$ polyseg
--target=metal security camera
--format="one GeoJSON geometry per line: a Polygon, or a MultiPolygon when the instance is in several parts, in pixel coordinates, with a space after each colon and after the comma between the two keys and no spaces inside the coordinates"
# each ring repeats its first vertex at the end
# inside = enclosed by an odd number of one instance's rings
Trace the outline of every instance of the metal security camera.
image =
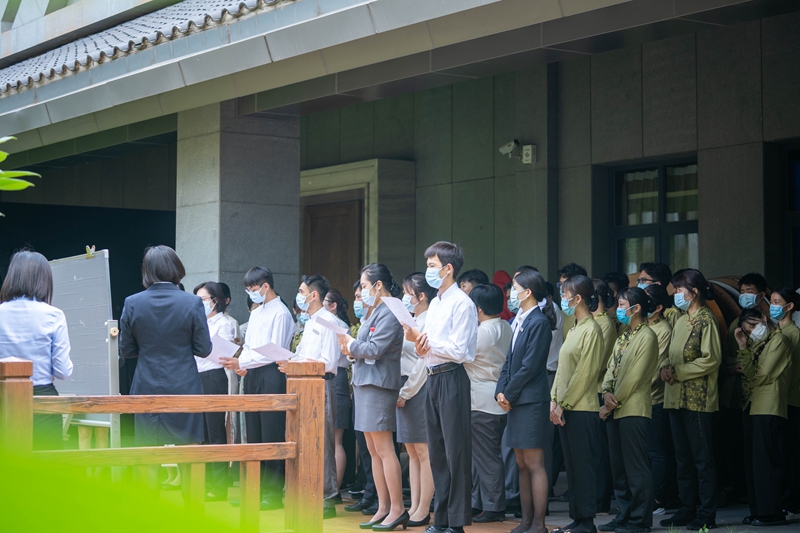
{"type": "Polygon", "coordinates": [[[519,145],[519,141],[515,139],[503,145],[498,148],[502,155],[507,155],[511,158],[515,150],[519,145]]]}

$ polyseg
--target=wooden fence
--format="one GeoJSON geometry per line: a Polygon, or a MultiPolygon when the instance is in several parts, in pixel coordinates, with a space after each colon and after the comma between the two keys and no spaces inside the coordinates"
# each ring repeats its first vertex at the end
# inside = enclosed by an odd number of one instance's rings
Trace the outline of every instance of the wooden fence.
{"type": "Polygon", "coordinates": [[[188,465],[189,478],[181,481],[189,484],[187,508],[198,513],[203,513],[205,501],[205,463],[239,461],[240,465],[240,526],[242,531],[252,533],[259,532],[260,478],[260,462],[267,460],[286,460],[285,529],[305,533],[318,533],[322,531],[322,492],[324,409],[324,364],[317,362],[289,362],[287,366],[287,391],[285,395],[222,395],[34,397],[31,378],[33,367],[30,361],[14,358],[0,359],[0,453],[33,456],[36,460],[52,462],[54,467],[133,466],[139,473],[139,479],[147,479],[148,466],[174,462],[188,465]],[[263,411],[286,411],[286,442],[261,444],[199,445],[56,451],[33,451],[33,414],[82,414],[91,413],[114,414],[160,413],[256,412],[263,411]]]}

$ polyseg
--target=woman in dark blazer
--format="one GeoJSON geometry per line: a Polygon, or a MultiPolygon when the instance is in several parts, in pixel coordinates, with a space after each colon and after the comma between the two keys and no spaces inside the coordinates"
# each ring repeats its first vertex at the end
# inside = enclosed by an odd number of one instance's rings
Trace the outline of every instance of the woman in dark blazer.
{"type": "Polygon", "coordinates": [[[519,307],[519,311],[513,324],[513,334],[511,346],[496,387],[496,399],[501,408],[508,412],[506,435],[506,445],[514,449],[519,470],[520,502],[522,513],[521,524],[512,533],[532,532],[541,533],[546,531],[544,519],[547,507],[549,484],[544,462],[544,449],[547,443],[549,416],[549,391],[546,367],[552,336],[552,330],[556,328],[556,318],[551,304],[547,302],[545,281],[537,271],[531,268],[522,268],[515,274],[509,300],[509,308],[519,307]]]}
{"type": "MultiPolygon", "coordinates": [[[[166,246],[156,246],[147,249],[142,266],[144,291],[126,298],[120,322],[120,351],[124,358],[139,358],[131,390],[133,395],[170,395],[203,394],[203,388],[197,368],[196,357],[206,358],[213,348],[201,298],[180,290],[177,285],[185,275],[185,269],[174,250],[166,246]]],[[[202,442],[204,438],[204,414],[135,414],[135,437],[137,445],[190,444],[202,442]]]]}

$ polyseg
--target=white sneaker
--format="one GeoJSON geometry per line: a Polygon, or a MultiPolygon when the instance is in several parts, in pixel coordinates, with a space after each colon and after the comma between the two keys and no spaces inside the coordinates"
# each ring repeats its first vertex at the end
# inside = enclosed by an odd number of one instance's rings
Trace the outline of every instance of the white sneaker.
{"type": "Polygon", "coordinates": [[[661,508],[657,508],[653,513],[655,515],[661,515],[665,514],[665,510],[666,511],[664,507],[659,507],[661,508]]]}

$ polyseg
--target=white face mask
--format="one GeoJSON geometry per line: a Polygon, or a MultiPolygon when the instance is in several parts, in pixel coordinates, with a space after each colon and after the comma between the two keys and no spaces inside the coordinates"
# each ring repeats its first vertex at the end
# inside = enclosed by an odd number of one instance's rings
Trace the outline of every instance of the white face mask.
{"type": "Polygon", "coordinates": [[[752,340],[757,343],[763,341],[767,336],[769,332],[767,326],[763,323],[759,323],[753,330],[750,335],[752,340]]]}

